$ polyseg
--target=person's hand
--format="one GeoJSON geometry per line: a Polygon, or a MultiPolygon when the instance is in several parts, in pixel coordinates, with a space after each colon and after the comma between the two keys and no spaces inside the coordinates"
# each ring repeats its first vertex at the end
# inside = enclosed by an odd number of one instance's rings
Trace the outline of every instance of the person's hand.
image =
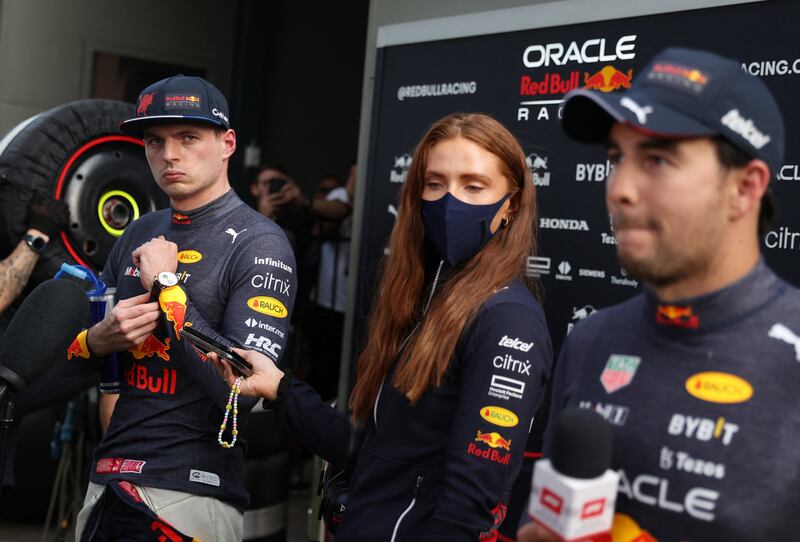
{"type": "Polygon", "coordinates": [[[516,538],[517,542],[559,542],[560,538],[543,527],[533,522],[531,522],[523,526],[518,530],[516,538]]]}
{"type": "MultiPolygon", "coordinates": [[[[250,377],[244,378],[240,384],[241,395],[263,397],[271,401],[277,397],[278,386],[284,374],[270,358],[256,351],[233,348],[234,351],[240,355],[252,365],[253,373],[250,377]]],[[[239,375],[234,373],[226,359],[221,359],[216,353],[212,352],[206,357],[212,362],[223,377],[231,386],[239,375]]]]}
{"type": "Polygon", "coordinates": [[[278,194],[269,194],[265,190],[258,199],[257,205],[257,209],[259,213],[268,218],[275,220],[280,206],[278,194]]]}
{"type": "Polygon", "coordinates": [[[308,201],[297,184],[290,180],[290,181],[283,186],[277,193],[281,205],[289,204],[295,207],[302,207],[308,205],[308,201]]]}
{"type": "Polygon", "coordinates": [[[158,273],[166,271],[175,273],[177,266],[177,246],[174,242],[167,241],[162,234],[161,236],[154,238],[138,247],[132,254],[133,262],[140,270],[140,280],[145,290],[150,291],[155,277],[158,273]]]}
{"type": "Polygon", "coordinates": [[[69,209],[63,201],[57,201],[42,193],[36,193],[33,198],[30,204],[26,221],[28,229],[36,230],[44,234],[50,239],[53,239],[61,230],[66,229],[69,223],[69,209]]]}
{"type": "Polygon", "coordinates": [[[149,302],[149,292],[134,297],[119,301],[110,313],[100,322],[88,330],[87,342],[91,351],[95,356],[102,357],[114,352],[126,351],[142,342],[157,328],[161,314],[158,302],[149,302]]]}

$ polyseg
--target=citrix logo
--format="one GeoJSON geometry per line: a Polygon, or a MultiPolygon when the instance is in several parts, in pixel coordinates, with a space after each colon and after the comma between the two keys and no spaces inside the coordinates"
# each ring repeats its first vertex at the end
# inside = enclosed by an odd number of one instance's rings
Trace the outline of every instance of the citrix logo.
{"type": "Polygon", "coordinates": [[[256,288],[268,289],[282,294],[288,296],[291,285],[289,281],[276,278],[272,273],[268,272],[263,275],[259,274],[254,275],[251,280],[251,285],[256,288]]]}
{"type": "Polygon", "coordinates": [[[530,375],[531,363],[527,360],[524,361],[515,359],[507,353],[505,356],[495,356],[493,360],[493,367],[503,369],[521,374],[530,375]]]}

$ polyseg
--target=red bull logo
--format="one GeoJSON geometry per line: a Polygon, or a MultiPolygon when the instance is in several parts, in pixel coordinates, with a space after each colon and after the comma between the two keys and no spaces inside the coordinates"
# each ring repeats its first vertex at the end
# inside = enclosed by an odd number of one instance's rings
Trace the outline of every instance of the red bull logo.
{"type": "Polygon", "coordinates": [[[510,451],[511,440],[507,440],[498,433],[497,432],[483,433],[478,429],[475,441],[484,443],[493,448],[501,448],[510,451]]]}
{"type": "Polygon", "coordinates": [[[691,306],[659,305],[657,309],[656,322],[663,325],[688,329],[695,329],[699,328],[699,316],[694,314],[691,306]]]}
{"type": "Polygon", "coordinates": [[[572,90],[580,88],[580,71],[572,71],[566,79],[556,73],[546,73],[541,80],[537,81],[526,75],[521,77],[520,84],[520,96],[529,96],[555,94],[565,94],[572,90]]]}
{"type": "Polygon", "coordinates": [[[633,70],[629,69],[626,74],[612,66],[608,65],[592,75],[588,73],[584,74],[584,88],[589,89],[598,90],[602,92],[610,92],[622,88],[631,88],[633,70]]]}
{"type": "Polygon", "coordinates": [[[665,78],[663,77],[682,78],[695,85],[704,86],[710,78],[701,71],[695,68],[690,68],[669,63],[658,63],[653,66],[648,77],[653,78],[665,78]]]}
{"type": "Polygon", "coordinates": [[[169,362],[170,356],[166,353],[169,349],[170,338],[166,338],[164,343],[151,334],[140,344],[129,350],[135,359],[140,360],[147,356],[149,358],[155,355],[164,360],[169,362]]]}
{"type": "Polygon", "coordinates": [[[172,215],[172,224],[186,225],[191,224],[191,220],[189,216],[184,214],[174,212],[172,215]]]}
{"type": "Polygon", "coordinates": [[[613,519],[611,530],[611,534],[612,540],[616,540],[628,542],[657,542],[655,538],[647,531],[642,529],[634,519],[624,514],[619,513],[615,513],[613,519]]]}
{"type": "Polygon", "coordinates": [[[187,298],[185,293],[181,287],[177,286],[173,286],[162,291],[159,296],[160,307],[165,314],[168,321],[173,322],[176,335],[178,334],[179,330],[183,328],[185,319],[187,298]]]}
{"type": "Polygon", "coordinates": [[[478,430],[476,438],[474,440],[480,443],[488,445],[489,449],[484,449],[471,442],[468,444],[467,453],[471,455],[495,462],[504,465],[509,465],[511,456],[510,451],[511,441],[504,438],[496,432],[484,433],[478,430]],[[505,449],[506,452],[500,451],[505,449]]]}
{"type": "MultiPolygon", "coordinates": [[[[134,362],[126,372],[126,380],[128,385],[137,389],[158,394],[174,395],[176,390],[177,370],[163,367],[160,376],[155,376],[149,373],[146,366],[134,362]]],[[[157,374],[157,370],[153,373],[157,374]]]]}
{"type": "Polygon", "coordinates": [[[82,330],[76,337],[68,348],[67,351],[67,359],[71,359],[74,357],[78,357],[86,359],[90,359],[90,355],[86,340],[88,330],[82,330]]]}
{"type": "Polygon", "coordinates": [[[140,97],[139,102],[136,113],[137,113],[137,116],[142,115],[147,115],[147,110],[153,102],[153,98],[155,93],[151,93],[149,94],[145,94],[140,97]]]}

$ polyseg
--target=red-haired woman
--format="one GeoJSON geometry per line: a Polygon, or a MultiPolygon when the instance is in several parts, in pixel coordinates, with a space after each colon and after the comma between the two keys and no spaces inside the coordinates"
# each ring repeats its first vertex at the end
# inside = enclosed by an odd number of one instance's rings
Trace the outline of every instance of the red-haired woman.
{"type": "MultiPolygon", "coordinates": [[[[524,154],[515,138],[499,122],[484,114],[451,114],[432,125],[416,149],[400,199],[400,209],[390,242],[390,250],[369,322],[368,342],[360,356],[357,380],[350,399],[353,423],[364,430],[364,439],[350,483],[347,508],[336,535],[336,541],[492,540],[505,514],[505,503],[522,461],[526,441],[550,373],[552,358],[551,345],[536,286],[525,281],[525,258],[536,253],[535,226],[537,219],[535,192],[524,154]]],[[[334,463],[344,463],[352,426],[348,418],[323,403],[311,388],[285,375],[260,353],[242,350],[257,372],[241,383],[241,393],[275,399],[291,432],[314,452],[334,463]]],[[[225,375],[233,382],[229,368],[225,375]]]]}

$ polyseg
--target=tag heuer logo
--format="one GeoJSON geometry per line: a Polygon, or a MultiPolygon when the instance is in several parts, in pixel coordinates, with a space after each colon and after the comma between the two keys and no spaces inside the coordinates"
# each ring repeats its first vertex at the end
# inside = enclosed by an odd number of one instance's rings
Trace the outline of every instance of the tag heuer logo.
{"type": "Polygon", "coordinates": [[[612,393],[630,384],[640,363],[641,359],[635,356],[612,354],[600,376],[600,380],[607,393],[612,393]]]}

